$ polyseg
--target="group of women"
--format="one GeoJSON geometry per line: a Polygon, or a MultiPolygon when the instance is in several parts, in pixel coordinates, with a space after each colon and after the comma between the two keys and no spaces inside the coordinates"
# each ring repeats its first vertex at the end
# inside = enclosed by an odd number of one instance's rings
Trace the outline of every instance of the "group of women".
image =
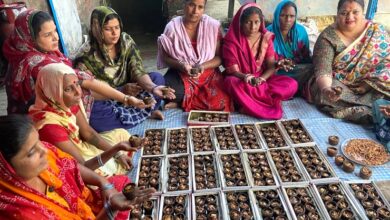
{"type": "Polygon", "coordinates": [[[0,215],[14,220],[23,215],[27,219],[85,219],[126,218],[127,212],[115,212],[129,209],[131,205],[149,198],[153,190],[149,189],[141,190],[134,201],[127,201],[116,191],[129,181],[124,175],[131,167],[131,152],[138,149],[128,145],[129,133],[125,130],[140,123],[149,117],[163,120],[164,116],[159,109],[165,101],[165,108],[182,107],[185,111],[196,110],[238,111],[262,119],[279,119],[283,116],[282,101],[290,99],[299,94],[333,117],[362,123],[374,121],[377,137],[389,146],[390,109],[389,105],[390,37],[381,25],[364,19],[364,0],[339,0],[336,22],[322,32],[316,43],[312,58],[309,46],[308,36],[303,26],[297,23],[297,7],[291,0],[282,0],[275,10],[273,23],[266,28],[263,13],[257,4],[251,3],[243,5],[236,13],[224,37],[218,21],[204,14],[207,0],[185,0],[184,15],[172,19],[158,39],[157,68],[169,67],[164,77],[158,73],[147,73],[144,69],[141,56],[133,39],[123,31],[122,20],[112,8],[100,6],[93,11],[91,17],[89,46],[73,63],[58,50],[58,36],[54,22],[47,12],[28,10],[20,14],[15,22],[15,31],[5,43],[3,50],[10,63],[6,81],[9,116],[0,117],[0,132],[2,143],[0,149],[0,191],[6,192],[0,199],[0,215]],[[85,184],[100,187],[100,192],[92,190],[85,184]],[[29,114],[29,118],[12,113],[29,114]],[[148,98],[154,100],[150,103],[143,100],[148,98]],[[222,64],[224,71],[219,70],[222,64]]]}

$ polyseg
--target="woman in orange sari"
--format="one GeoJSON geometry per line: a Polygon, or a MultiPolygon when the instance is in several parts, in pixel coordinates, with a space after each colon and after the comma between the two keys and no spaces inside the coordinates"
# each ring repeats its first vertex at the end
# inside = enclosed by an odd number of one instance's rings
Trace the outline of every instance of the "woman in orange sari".
{"type": "Polygon", "coordinates": [[[127,210],[131,208],[132,204],[141,202],[148,199],[154,191],[153,189],[142,190],[133,201],[126,200],[122,193],[118,193],[107,180],[81,165],[69,155],[59,150],[55,147],[47,143],[39,142],[38,133],[29,118],[24,115],[10,115],[8,116],[0,116],[0,138],[3,142],[0,146],[0,219],[20,219],[29,220],[52,219],[113,219],[117,214],[117,210],[127,210]],[[101,193],[92,190],[85,185],[98,186],[102,189],[101,193]]]}

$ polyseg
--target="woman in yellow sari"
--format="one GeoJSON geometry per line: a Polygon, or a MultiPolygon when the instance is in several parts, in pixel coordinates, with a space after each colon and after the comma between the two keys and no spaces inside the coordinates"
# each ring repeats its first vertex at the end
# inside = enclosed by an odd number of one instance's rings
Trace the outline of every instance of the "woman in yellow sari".
{"type": "Polygon", "coordinates": [[[38,140],[38,134],[31,121],[26,115],[10,115],[8,116],[0,116],[0,138],[2,142],[0,146],[0,219],[15,220],[42,220],[53,219],[57,220],[64,219],[82,220],[97,219],[112,219],[116,217],[118,210],[129,210],[133,204],[149,199],[155,189],[140,190],[135,199],[131,201],[127,200],[123,195],[112,188],[107,180],[81,165],[69,155],[63,152],[50,144],[38,140]],[[86,184],[99,187],[101,191],[94,191],[87,187],[86,184]]]}
{"type": "Polygon", "coordinates": [[[125,129],[117,129],[99,134],[88,124],[84,113],[84,109],[81,104],[81,99],[82,93],[80,87],[80,83],[73,69],[62,63],[53,63],[42,68],[38,76],[35,87],[36,95],[35,104],[30,107],[29,113],[33,118],[41,140],[48,142],[58,147],[62,150],[70,154],[79,162],[94,170],[100,168],[96,171],[105,176],[111,176],[115,174],[124,174],[127,170],[131,168],[131,159],[126,153],[122,152],[124,148],[117,144],[122,141],[129,141],[130,134],[125,129]],[[116,161],[111,157],[115,155],[116,161]]]}
{"type": "Polygon", "coordinates": [[[390,37],[382,25],[368,21],[364,19],[364,0],[340,0],[338,4],[338,9],[336,22],[328,27],[322,32],[315,45],[313,60],[315,71],[315,76],[311,81],[310,91],[308,94],[309,101],[313,102],[323,111],[328,113],[333,117],[360,123],[372,122],[372,103],[379,98],[390,99],[390,37]]]}

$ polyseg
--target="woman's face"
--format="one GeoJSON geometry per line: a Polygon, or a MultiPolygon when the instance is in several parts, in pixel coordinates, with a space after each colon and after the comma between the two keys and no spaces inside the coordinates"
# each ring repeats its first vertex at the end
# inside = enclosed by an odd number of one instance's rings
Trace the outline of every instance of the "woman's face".
{"type": "Polygon", "coordinates": [[[363,20],[364,20],[363,9],[361,5],[355,2],[351,2],[347,1],[342,6],[338,12],[337,17],[337,24],[338,28],[349,31],[352,30],[362,24],[363,20]]]}
{"type": "Polygon", "coordinates": [[[38,176],[38,175],[48,167],[47,154],[47,150],[40,141],[38,133],[35,128],[31,128],[30,132],[25,143],[21,147],[18,153],[12,158],[10,162],[16,173],[18,175],[24,180],[27,181],[38,176]]]}
{"type": "Polygon", "coordinates": [[[41,29],[37,36],[35,41],[38,48],[43,51],[46,52],[52,52],[57,50],[60,48],[58,47],[59,39],[58,34],[56,30],[56,26],[52,20],[51,21],[47,21],[45,22],[41,25],[41,29]]]}
{"type": "Polygon", "coordinates": [[[73,74],[66,74],[65,76],[64,74],[63,91],[63,101],[66,107],[67,106],[69,108],[78,104],[81,98],[82,93],[81,90],[77,76],[73,74]]]}
{"type": "Polygon", "coordinates": [[[280,30],[288,32],[293,26],[295,22],[296,15],[295,8],[291,6],[286,6],[288,7],[284,7],[280,14],[279,18],[280,26],[280,30]]]}
{"type": "Polygon", "coordinates": [[[104,43],[107,45],[115,45],[119,40],[121,31],[120,24],[119,20],[116,18],[112,19],[111,19],[103,25],[103,30],[102,28],[104,43]]]}
{"type": "Polygon", "coordinates": [[[245,35],[246,36],[248,37],[254,35],[258,33],[262,22],[260,16],[256,13],[254,13],[250,15],[247,20],[243,22],[242,26],[242,30],[245,35]]]}
{"type": "Polygon", "coordinates": [[[184,7],[184,17],[186,22],[195,22],[193,23],[199,22],[204,12],[205,8],[205,0],[191,0],[187,2],[184,7]]]}

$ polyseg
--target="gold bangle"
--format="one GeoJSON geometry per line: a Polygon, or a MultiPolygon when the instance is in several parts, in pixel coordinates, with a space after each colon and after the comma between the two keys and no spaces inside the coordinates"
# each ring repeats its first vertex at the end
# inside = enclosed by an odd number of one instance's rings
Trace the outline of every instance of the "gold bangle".
{"type": "Polygon", "coordinates": [[[127,107],[128,105],[128,103],[127,103],[130,98],[130,96],[126,95],[125,94],[123,101],[124,106],[127,107]]]}

